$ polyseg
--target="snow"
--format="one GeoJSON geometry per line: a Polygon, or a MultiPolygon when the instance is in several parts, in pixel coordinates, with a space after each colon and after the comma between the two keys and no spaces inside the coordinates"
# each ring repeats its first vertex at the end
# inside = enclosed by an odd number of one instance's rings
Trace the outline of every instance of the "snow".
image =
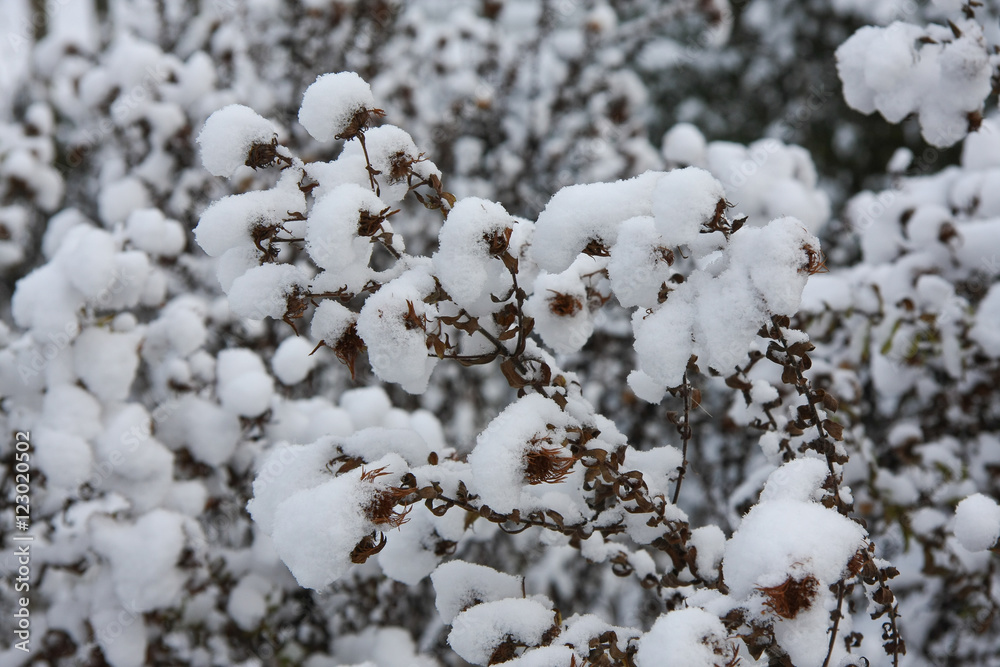
{"type": "Polygon", "coordinates": [[[116,522],[105,516],[97,516],[92,519],[94,544],[98,553],[110,562],[115,592],[121,601],[128,604],[137,612],[150,612],[174,603],[181,592],[184,579],[175,566],[185,542],[183,527],[185,519],[180,515],[156,508],[131,524],[116,522]]]}
{"type": "Polygon", "coordinates": [[[996,547],[1000,538],[1000,507],[996,500],[981,493],[976,493],[962,500],[955,509],[954,533],[963,547],[972,552],[982,551],[996,547]]]}
{"type": "Polygon", "coordinates": [[[699,575],[709,580],[716,578],[717,574],[717,569],[723,558],[726,541],[725,533],[716,525],[707,525],[692,530],[689,544],[697,550],[695,563],[699,575]]]}
{"type": "Polygon", "coordinates": [[[476,604],[520,597],[522,593],[523,582],[521,577],[506,574],[486,566],[459,560],[455,560],[439,565],[431,576],[436,596],[435,604],[442,621],[447,624],[451,624],[458,614],[476,604]]]}
{"type": "Polygon", "coordinates": [[[561,412],[555,402],[537,394],[530,394],[517,400],[502,411],[477,437],[475,448],[468,458],[477,491],[485,504],[497,511],[506,513],[518,508],[527,501],[524,497],[526,456],[529,450],[540,448],[559,448],[560,439],[548,435],[550,423],[556,430],[567,425],[567,416],[561,412]]]}
{"type": "Polygon", "coordinates": [[[397,383],[409,393],[421,393],[426,389],[432,371],[438,360],[437,356],[429,355],[426,339],[428,329],[432,330],[436,309],[423,301],[428,287],[422,275],[407,273],[384,285],[378,292],[368,298],[357,319],[357,332],[368,348],[368,358],[376,375],[384,381],[397,383]]]}
{"type": "Polygon", "coordinates": [[[636,660],[637,667],[711,667],[725,660],[725,655],[735,655],[735,648],[728,640],[728,633],[719,618],[699,608],[689,608],[670,612],[659,617],[648,633],[640,639],[636,660]]]}
{"type": "Polygon", "coordinates": [[[973,20],[957,20],[956,24],[962,36],[955,37],[948,27],[932,25],[925,28],[897,21],[885,28],[872,26],[862,27],[836,51],[838,70],[847,104],[867,115],[877,110],[890,122],[897,123],[912,112],[918,114],[923,138],[934,146],[945,147],[954,144],[967,134],[967,114],[979,111],[991,88],[991,67],[980,24],[973,20]]]}
{"type": "Polygon", "coordinates": [[[221,351],[218,355],[217,367],[218,387],[217,391],[223,407],[245,417],[257,417],[268,409],[274,389],[273,380],[266,370],[260,357],[251,350],[243,348],[232,348],[221,351]]]}
{"type": "Polygon", "coordinates": [[[288,309],[288,299],[302,289],[307,281],[303,272],[294,265],[269,263],[251,268],[234,280],[229,290],[229,302],[231,310],[235,315],[252,319],[263,319],[267,317],[277,319],[283,318],[288,309]]]}
{"type": "Polygon", "coordinates": [[[231,104],[212,113],[206,121],[197,139],[201,152],[202,163],[209,172],[216,176],[230,178],[247,162],[252,148],[256,145],[270,145],[273,138],[277,136],[277,129],[273,123],[262,117],[249,107],[239,104],[231,104]]]}
{"type": "Polygon", "coordinates": [[[351,553],[357,544],[374,530],[375,526],[365,513],[365,507],[377,489],[382,489],[407,468],[399,456],[389,455],[371,462],[371,470],[388,468],[386,476],[365,482],[360,468],[340,475],[309,488],[297,490],[279,503],[276,509],[273,536],[277,552],[301,586],[319,590],[343,576],[351,566],[351,553]]]}
{"type": "Polygon", "coordinates": [[[582,256],[565,271],[557,274],[541,273],[534,282],[533,293],[526,303],[524,309],[525,313],[534,319],[534,329],[549,348],[560,354],[572,353],[582,348],[593,333],[594,323],[590,308],[586,285],[580,275],[600,270],[599,261],[586,256],[582,256]]]}
{"type": "Polygon", "coordinates": [[[376,108],[369,84],[352,71],[320,75],[305,91],[297,119],[313,138],[321,142],[329,142],[348,128],[356,113],[376,108]]]}
{"type": "Polygon", "coordinates": [[[686,166],[703,167],[705,162],[706,141],[699,129],[690,123],[677,123],[663,136],[661,152],[664,158],[670,163],[686,166]]]}
{"type": "Polygon", "coordinates": [[[335,300],[323,300],[315,310],[312,319],[310,333],[312,340],[318,343],[322,340],[332,346],[341,338],[349,326],[356,322],[356,314],[335,300]]]}
{"type": "Polygon", "coordinates": [[[138,348],[140,340],[138,336],[132,333],[116,333],[100,328],[91,327],[86,329],[78,336],[73,345],[75,371],[78,377],[90,391],[102,400],[124,400],[128,395],[139,364],[138,348]]]}
{"type": "Polygon", "coordinates": [[[258,574],[249,574],[241,579],[229,594],[229,600],[227,604],[227,611],[241,630],[248,632],[254,631],[265,617],[267,610],[267,596],[272,584],[258,574]]]}
{"type": "Polygon", "coordinates": [[[508,212],[499,204],[471,196],[455,203],[440,231],[438,249],[433,258],[435,273],[444,289],[456,304],[476,317],[495,310],[498,306],[490,299],[490,295],[502,296],[510,289],[511,281],[506,268],[499,257],[491,257],[489,239],[494,238],[504,239],[505,232],[511,233],[516,224],[508,212]]]}
{"type": "Polygon", "coordinates": [[[316,365],[317,357],[311,354],[314,346],[304,339],[294,336],[285,339],[277,348],[271,361],[272,371],[279,381],[286,385],[294,385],[304,380],[316,365]]]}
{"type": "Polygon", "coordinates": [[[131,212],[126,222],[126,234],[130,242],[137,248],[155,256],[170,257],[175,257],[184,249],[186,242],[185,230],[177,220],[167,220],[159,209],[142,209],[131,212]]]}
{"type": "Polygon", "coordinates": [[[719,202],[725,200],[725,192],[721,183],[713,177],[709,171],[695,167],[688,167],[667,172],[659,179],[653,192],[652,203],[652,211],[657,232],[663,237],[669,248],[689,244],[696,240],[703,226],[713,219],[719,202]]]}
{"type": "Polygon", "coordinates": [[[609,248],[616,242],[619,223],[633,217],[652,214],[652,193],[661,176],[659,172],[647,172],[634,178],[615,182],[567,186],[553,196],[537,219],[532,247],[532,257],[543,270],[558,274],[568,268],[589,243],[595,240],[609,248]]]}
{"type": "MultiPolygon", "coordinates": [[[[359,235],[359,224],[362,214],[375,218],[388,207],[370,190],[355,184],[348,183],[340,186],[323,196],[317,201],[309,215],[306,231],[306,247],[313,261],[322,269],[339,270],[354,264],[368,265],[373,250],[373,238],[359,235]]],[[[381,226],[383,231],[392,232],[392,226],[385,221],[381,226]]]]}
{"type": "Polygon", "coordinates": [[[456,617],[448,637],[448,643],[460,657],[475,665],[487,665],[495,649],[508,639],[528,645],[537,645],[546,631],[554,624],[555,614],[550,608],[533,599],[504,599],[480,604],[462,612],[456,617]]]}
{"type": "MultiPolygon", "coordinates": [[[[866,532],[859,524],[817,502],[802,499],[820,484],[822,461],[794,461],[771,473],[759,503],[750,509],[726,545],[723,561],[723,575],[732,599],[746,603],[764,598],[762,588],[780,587],[787,584],[805,587],[810,577],[815,581],[805,605],[790,616],[774,615],[776,636],[795,664],[821,664],[826,653],[829,631],[829,610],[834,602],[829,588],[846,572],[848,562],[857,551],[866,547],[866,532]]],[[[848,632],[842,624],[840,632],[848,632]]]]}

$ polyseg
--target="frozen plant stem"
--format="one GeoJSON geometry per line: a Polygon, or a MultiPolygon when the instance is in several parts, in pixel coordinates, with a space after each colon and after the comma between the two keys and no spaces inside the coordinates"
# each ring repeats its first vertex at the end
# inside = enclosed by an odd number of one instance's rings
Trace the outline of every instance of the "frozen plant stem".
{"type": "Polygon", "coordinates": [[[673,496],[672,503],[676,505],[678,501],[683,479],[686,472],[688,444],[691,436],[690,421],[690,406],[691,394],[687,371],[685,371],[683,377],[682,387],[681,391],[684,403],[684,419],[683,423],[678,429],[682,437],[682,461],[681,465],[678,469],[678,477],[673,496]]]}

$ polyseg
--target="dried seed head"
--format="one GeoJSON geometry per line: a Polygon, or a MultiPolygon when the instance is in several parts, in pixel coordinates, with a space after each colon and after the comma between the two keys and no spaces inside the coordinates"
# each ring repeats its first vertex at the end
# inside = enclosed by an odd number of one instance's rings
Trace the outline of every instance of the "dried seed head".
{"type": "Polygon", "coordinates": [[[367,129],[373,119],[385,116],[384,110],[380,109],[371,109],[361,108],[355,111],[350,122],[345,130],[335,136],[335,139],[351,139],[363,134],[365,129],[367,129]]]}
{"type": "MultiPolygon", "coordinates": [[[[392,486],[375,490],[371,499],[365,507],[364,512],[367,518],[377,525],[387,525],[394,528],[398,528],[408,520],[407,516],[412,507],[408,507],[401,512],[396,511],[395,507],[400,499],[410,494],[412,490],[392,486]]],[[[371,471],[366,471],[362,467],[361,481],[374,484],[376,478],[390,474],[385,472],[385,466],[371,471]]]]}
{"type": "Polygon", "coordinates": [[[509,242],[513,231],[511,227],[507,227],[502,230],[495,230],[491,233],[484,233],[483,238],[488,248],[489,255],[493,257],[498,257],[506,251],[509,246],[509,242]]]}
{"type": "Polygon", "coordinates": [[[366,345],[358,334],[355,322],[351,323],[332,347],[337,358],[343,363],[348,366],[352,380],[355,379],[355,365],[357,357],[366,349],[366,345]]]}
{"type": "Polygon", "coordinates": [[[658,246],[654,248],[654,258],[660,261],[666,262],[668,266],[672,266],[675,260],[675,256],[672,250],[665,246],[658,246]]]}
{"type": "Polygon", "coordinates": [[[766,598],[764,604],[780,617],[787,619],[793,619],[802,611],[810,607],[818,589],[819,582],[812,575],[808,575],[800,580],[789,578],[780,585],[772,587],[757,587],[757,590],[764,594],[766,598]]]}
{"type": "Polygon", "coordinates": [[[360,564],[365,563],[368,558],[379,553],[387,543],[387,539],[384,534],[373,532],[372,534],[365,537],[355,546],[350,555],[351,563],[360,564]]]}
{"type": "Polygon", "coordinates": [[[524,477],[527,483],[533,485],[545,483],[560,483],[566,479],[576,461],[574,457],[566,455],[562,448],[538,446],[542,442],[551,442],[548,438],[532,439],[533,447],[526,452],[524,459],[525,464],[524,477]]]}
{"type": "Polygon", "coordinates": [[[275,135],[269,143],[253,143],[249,149],[245,165],[255,169],[271,166],[280,157],[277,152],[277,138],[275,135]]]}
{"type": "Polygon", "coordinates": [[[599,239],[594,238],[590,240],[582,252],[587,255],[599,257],[608,257],[610,254],[609,248],[599,239]]]}
{"type": "Polygon", "coordinates": [[[813,275],[819,273],[825,273],[829,271],[825,264],[826,259],[825,254],[807,244],[802,246],[802,250],[807,254],[807,262],[799,271],[800,273],[804,272],[813,275]]]}
{"type": "Polygon", "coordinates": [[[412,172],[412,166],[417,163],[425,160],[424,156],[422,153],[415,158],[412,157],[404,151],[399,151],[389,158],[390,170],[389,168],[388,179],[390,183],[397,183],[402,181],[408,177],[412,172]]]}
{"type": "Polygon", "coordinates": [[[573,295],[561,293],[554,290],[548,290],[555,295],[549,298],[549,308],[552,313],[558,316],[570,317],[574,315],[582,309],[583,305],[581,301],[573,295]]]}
{"type": "Polygon", "coordinates": [[[413,330],[418,329],[426,331],[426,326],[427,320],[425,315],[418,315],[415,311],[415,307],[413,302],[407,299],[407,304],[408,308],[407,312],[403,317],[404,326],[408,330],[413,330]]]}

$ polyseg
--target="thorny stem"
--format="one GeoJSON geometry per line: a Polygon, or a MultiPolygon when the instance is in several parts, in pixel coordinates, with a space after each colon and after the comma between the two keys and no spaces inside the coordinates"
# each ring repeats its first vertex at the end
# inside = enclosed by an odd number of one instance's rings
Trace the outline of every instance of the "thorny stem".
{"type": "Polygon", "coordinates": [[[683,479],[686,472],[688,444],[691,436],[690,421],[690,400],[691,394],[687,371],[683,374],[682,394],[684,401],[684,421],[683,425],[680,429],[683,441],[682,450],[682,463],[678,470],[678,478],[673,495],[672,504],[677,504],[683,479]]]}

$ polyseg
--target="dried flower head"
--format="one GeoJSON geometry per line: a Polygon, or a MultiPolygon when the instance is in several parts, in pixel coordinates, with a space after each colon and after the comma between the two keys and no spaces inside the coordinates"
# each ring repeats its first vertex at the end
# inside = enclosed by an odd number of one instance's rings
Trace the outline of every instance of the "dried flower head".
{"type": "Polygon", "coordinates": [[[356,324],[352,322],[344,331],[340,337],[332,347],[337,358],[343,363],[348,366],[352,380],[355,379],[355,365],[357,357],[367,348],[362,338],[358,335],[356,324]]]}
{"type": "Polygon", "coordinates": [[[373,119],[385,116],[385,110],[374,108],[361,108],[355,111],[347,127],[340,133],[335,136],[335,139],[351,139],[363,134],[365,129],[369,127],[373,119]]]}
{"type": "Polygon", "coordinates": [[[379,553],[387,543],[387,539],[384,534],[377,533],[377,531],[365,537],[355,546],[350,555],[350,559],[352,563],[359,564],[365,563],[368,558],[379,553]]]}
{"type": "Polygon", "coordinates": [[[524,477],[527,483],[533,485],[545,483],[559,483],[565,480],[576,462],[576,457],[568,456],[562,448],[540,446],[544,443],[552,444],[549,438],[536,438],[531,439],[532,447],[525,453],[524,462],[524,477]]]}
{"type": "Polygon", "coordinates": [[[606,257],[610,256],[609,248],[599,239],[594,238],[590,240],[582,251],[584,254],[597,257],[606,257]]]}
{"type": "Polygon", "coordinates": [[[502,230],[495,230],[491,233],[484,233],[483,238],[488,248],[489,255],[493,257],[498,257],[504,253],[509,246],[509,242],[513,231],[511,227],[506,227],[502,230]]]}
{"type": "MultiPolygon", "coordinates": [[[[412,490],[392,486],[382,489],[376,489],[372,498],[365,507],[364,511],[367,518],[377,525],[387,525],[394,528],[398,528],[408,520],[407,515],[413,507],[408,507],[401,512],[396,511],[395,507],[400,499],[410,494],[412,490]]],[[[377,478],[388,475],[384,467],[369,471],[365,471],[362,467],[361,478],[362,482],[374,483],[377,478]]]]}
{"type": "Polygon", "coordinates": [[[425,315],[418,315],[415,311],[415,307],[413,302],[407,299],[407,304],[408,308],[407,312],[403,317],[404,325],[407,330],[421,329],[426,331],[427,320],[425,315]]]}
{"type": "Polygon", "coordinates": [[[285,156],[279,154],[277,150],[278,144],[276,135],[274,136],[270,143],[253,143],[249,149],[245,165],[255,169],[272,166],[277,160],[291,165],[291,159],[285,156]]]}
{"type": "Polygon", "coordinates": [[[571,317],[581,310],[583,305],[580,299],[570,294],[561,293],[554,290],[548,290],[555,295],[549,298],[548,302],[550,311],[557,316],[571,317]]]}
{"type": "Polygon", "coordinates": [[[825,263],[826,259],[825,254],[807,244],[802,246],[802,250],[807,254],[807,264],[799,271],[813,275],[819,273],[825,273],[829,271],[825,263]]]}
{"type": "Polygon", "coordinates": [[[812,575],[808,575],[798,581],[790,577],[780,585],[772,587],[757,587],[757,590],[764,594],[766,598],[764,604],[780,617],[787,619],[793,619],[802,611],[810,607],[818,589],[819,583],[812,575]]]}

